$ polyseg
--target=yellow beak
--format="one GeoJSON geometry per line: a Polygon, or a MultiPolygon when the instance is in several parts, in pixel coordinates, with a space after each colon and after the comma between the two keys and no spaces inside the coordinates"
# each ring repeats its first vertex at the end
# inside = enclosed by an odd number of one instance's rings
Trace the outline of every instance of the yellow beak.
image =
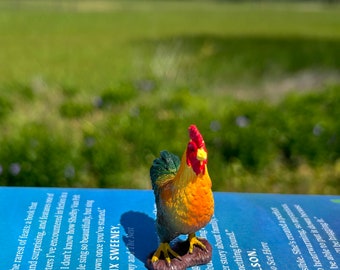
{"type": "Polygon", "coordinates": [[[197,151],[197,159],[201,161],[203,161],[207,159],[207,153],[203,148],[199,148],[197,151]]]}

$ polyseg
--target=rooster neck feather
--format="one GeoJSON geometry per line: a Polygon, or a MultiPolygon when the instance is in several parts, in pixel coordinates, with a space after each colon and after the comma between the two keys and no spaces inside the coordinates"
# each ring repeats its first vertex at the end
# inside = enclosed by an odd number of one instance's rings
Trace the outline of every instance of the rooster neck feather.
{"type": "Polygon", "coordinates": [[[187,165],[186,158],[186,153],[184,153],[181,160],[181,165],[180,163],[179,169],[173,180],[174,187],[178,188],[179,189],[186,187],[191,183],[199,178],[190,166],[187,165]]]}

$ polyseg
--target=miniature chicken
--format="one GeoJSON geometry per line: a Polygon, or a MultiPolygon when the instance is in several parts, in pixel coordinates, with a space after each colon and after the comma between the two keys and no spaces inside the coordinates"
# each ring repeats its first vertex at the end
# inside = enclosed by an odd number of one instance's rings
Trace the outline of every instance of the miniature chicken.
{"type": "Polygon", "coordinates": [[[150,170],[150,175],[157,208],[156,228],[161,243],[150,260],[155,264],[162,256],[170,266],[172,258],[181,258],[170,246],[170,242],[178,236],[182,234],[188,235],[189,247],[188,253],[192,253],[195,245],[206,251],[205,245],[197,238],[195,233],[209,222],[214,212],[214,203],[213,194],[211,188],[212,184],[208,173],[207,164],[207,150],[202,136],[195,125],[189,126],[189,142],[181,160],[175,155],[167,151],[162,151],[159,158],[155,159],[150,170]]]}

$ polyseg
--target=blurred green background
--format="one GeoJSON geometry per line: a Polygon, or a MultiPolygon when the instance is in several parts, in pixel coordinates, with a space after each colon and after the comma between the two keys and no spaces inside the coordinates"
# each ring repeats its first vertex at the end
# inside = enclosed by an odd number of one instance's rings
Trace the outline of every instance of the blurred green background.
{"type": "Polygon", "coordinates": [[[149,167],[161,150],[166,149],[181,156],[188,141],[187,127],[194,122],[203,134],[209,151],[209,170],[215,191],[303,193],[340,194],[340,5],[335,1],[272,2],[268,1],[116,1],[29,1],[0,1],[0,185],[21,186],[58,186],[83,187],[150,188],[149,167]]]}

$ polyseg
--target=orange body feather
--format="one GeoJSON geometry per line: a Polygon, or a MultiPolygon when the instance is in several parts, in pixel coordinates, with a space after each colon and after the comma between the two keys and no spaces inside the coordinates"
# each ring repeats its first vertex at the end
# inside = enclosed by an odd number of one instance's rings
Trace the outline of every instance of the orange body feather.
{"type": "Polygon", "coordinates": [[[165,215],[167,224],[170,230],[179,234],[187,234],[195,232],[206,225],[210,220],[213,214],[214,208],[214,201],[211,186],[212,184],[206,167],[203,174],[196,175],[190,167],[186,163],[186,157],[184,153],[179,170],[176,175],[172,180],[166,182],[160,189],[160,203],[159,207],[163,216],[165,215]]]}

